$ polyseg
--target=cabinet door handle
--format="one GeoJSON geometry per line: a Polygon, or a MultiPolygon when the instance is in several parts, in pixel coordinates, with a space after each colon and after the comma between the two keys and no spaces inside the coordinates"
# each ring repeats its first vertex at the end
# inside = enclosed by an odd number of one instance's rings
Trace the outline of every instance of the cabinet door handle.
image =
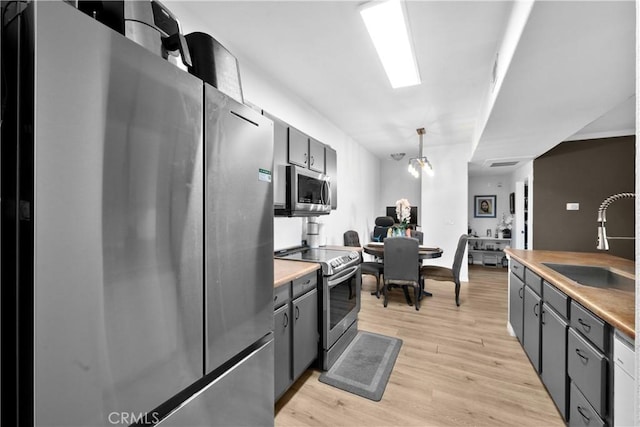
{"type": "Polygon", "coordinates": [[[519,288],[518,293],[521,300],[523,297],[523,293],[524,287],[520,287],[522,288],[519,288]]]}
{"type": "Polygon", "coordinates": [[[588,357],[583,354],[582,353],[579,348],[576,348],[576,354],[582,359],[584,364],[588,363],[588,357]]]}
{"type": "Polygon", "coordinates": [[[578,318],[578,323],[580,323],[580,324],[587,333],[590,332],[591,326],[591,325],[585,322],[584,322],[582,318],[578,318]]]}
{"type": "Polygon", "coordinates": [[[546,312],[543,307],[543,309],[541,311],[541,324],[544,325],[545,325],[544,317],[546,312]]]}
{"type": "Polygon", "coordinates": [[[307,156],[308,156],[307,153],[304,153],[304,164],[307,164],[307,159],[308,161],[307,156]]]}
{"type": "Polygon", "coordinates": [[[580,414],[584,419],[586,424],[588,424],[591,418],[584,414],[583,409],[582,407],[578,405],[577,408],[577,409],[580,414]]]}
{"type": "Polygon", "coordinates": [[[310,156],[310,165],[314,165],[314,156],[310,156]]]}
{"type": "Polygon", "coordinates": [[[283,326],[285,329],[288,325],[289,321],[288,314],[286,313],[284,313],[284,322],[283,326]]]}
{"type": "Polygon", "coordinates": [[[295,309],[295,320],[298,320],[300,316],[300,311],[298,306],[296,306],[295,309]]]}
{"type": "Polygon", "coordinates": [[[537,311],[539,304],[540,303],[536,303],[533,308],[534,315],[537,317],[538,317],[538,313],[537,311]]]}

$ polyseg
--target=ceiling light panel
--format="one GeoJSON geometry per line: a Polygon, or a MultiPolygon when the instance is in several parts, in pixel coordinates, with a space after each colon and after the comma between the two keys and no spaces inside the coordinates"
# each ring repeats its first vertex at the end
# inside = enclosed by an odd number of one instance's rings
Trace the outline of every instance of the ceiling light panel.
{"type": "Polygon", "coordinates": [[[416,85],[421,83],[410,37],[403,3],[399,0],[387,0],[367,3],[360,8],[360,13],[382,63],[392,87],[397,88],[416,85]]]}

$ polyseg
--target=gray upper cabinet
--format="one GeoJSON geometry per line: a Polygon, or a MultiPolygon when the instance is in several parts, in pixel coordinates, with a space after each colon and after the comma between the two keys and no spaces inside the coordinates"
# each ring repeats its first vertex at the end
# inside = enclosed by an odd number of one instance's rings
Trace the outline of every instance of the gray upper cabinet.
{"type": "Polygon", "coordinates": [[[325,164],[324,173],[330,177],[331,179],[330,183],[331,187],[331,209],[333,210],[337,209],[337,155],[336,150],[328,146],[324,146],[325,154],[325,164]]]}
{"type": "Polygon", "coordinates": [[[286,182],[286,165],[294,165],[320,173],[328,175],[331,179],[331,209],[337,209],[337,155],[336,150],[309,136],[280,119],[263,110],[261,114],[273,121],[274,135],[274,149],[272,175],[274,198],[274,208],[284,210],[287,203],[286,182]]]}
{"type": "Polygon", "coordinates": [[[309,169],[316,171],[316,172],[325,173],[325,145],[318,141],[312,138],[309,138],[309,169]]]}
{"type": "Polygon", "coordinates": [[[309,137],[305,134],[290,126],[288,127],[288,163],[297,165],[305,168],[309,168],[309,137]]]}
{"type": "Polygon", "coordinates": [[[325,173],[325,145],[294,128],[289,125],[288,132],[288,163],[297,165],[321,173],[325,173]]]}

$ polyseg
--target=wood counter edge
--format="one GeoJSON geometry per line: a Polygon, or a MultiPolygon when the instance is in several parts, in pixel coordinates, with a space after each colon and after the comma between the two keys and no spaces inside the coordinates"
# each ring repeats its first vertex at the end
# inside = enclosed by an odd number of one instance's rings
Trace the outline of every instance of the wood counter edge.
{"type": "Polygon", "coordinates": [[[599,288],[576,285],[573,281],[548,267],[540,264],[544,262],[563,264],[590,265],[609,267],[632,277],[635,270],[635,262],[603,253],[588,253],[536,250],[525,250],[506,248],[505,253],[528,268],[574,300],[629,337],[635,340],[635,297],[633,293],[599,288]],[[623,307],[618,304],[611,304],[611,298],[624,301],[623,307]]]}
{"type": "Polygon", "coordinates": [[[320,269],[320,264],[309,262],[295,261],[278,259],[274,259],[274,289],[289,282],[320,269]]]}

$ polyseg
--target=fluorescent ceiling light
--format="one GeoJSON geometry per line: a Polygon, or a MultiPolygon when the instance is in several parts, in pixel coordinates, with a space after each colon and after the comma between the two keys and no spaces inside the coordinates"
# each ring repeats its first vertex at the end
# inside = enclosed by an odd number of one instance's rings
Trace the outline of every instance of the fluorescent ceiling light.
{"type": "Polygon", "coordinates": [[[370,2],[361,7],[360,12],[388,77],[393,88],[397,88],[416,85],[421,83],[415,58],[411,43],[403,5],[400,0],[387,0],[370,2]]]}

